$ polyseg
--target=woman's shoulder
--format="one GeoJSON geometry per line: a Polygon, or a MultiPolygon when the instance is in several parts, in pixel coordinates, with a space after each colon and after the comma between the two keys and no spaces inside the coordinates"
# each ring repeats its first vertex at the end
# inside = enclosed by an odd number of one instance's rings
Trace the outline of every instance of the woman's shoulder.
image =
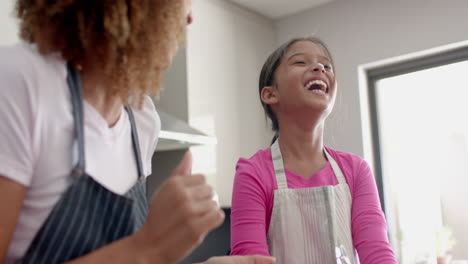
{"type": "Polygon", "coordinates": [[[50,84],[63,82],[66,76],[66,70],[65,63],[60,55],[53,53],[46,55],[40,54],[35,45],[23,43],[16,43],[18,44],[7,46],[0,46],[0,53],[0,78],[2,93],[13,93],[30,94],[35,97],[37,95],[39,87],[43,89],[54,85],[40,85],[45,83],[50,84]],[[24,89],[28,90],[25,93],[24,89]]]}
{"type": "Polygon", "coordinates": [[[161,127],[161,123],[159,115],[152,100],[150,96],[145,96],[141,109],[134,109],[133,111],[138,132],[141,141],[148,143],[151,149],[148,149],[149,152],[153,153],[155,149],[158,139],[161,127]]]}
{"type": "Polygon", "coordinates": [[[133,109],[134,114],[137,121],[137,124],[143,128],[144,129],[151,128],[152,130],[157,129],[159,130],[160,126],[160,118],[153,101],[150,96],[145,96],[143,99],[142,105],[140,109],[133,109]]]}
{"type": "Polygon", "coordinates": [[[0,46],[0,54],[2,58],[2,60],[0,60],[0,64],[3,65],[7,65],[14,66],[16,65],[25,63],[28,59],[30,59],[35,56],[34,55],[34,47],[31,45],[24,43],[15,43],[17,44],[8,45],[4,45],[0,46]]]}
{"type": "Polygon", "coordinates": [[[46,70],[51,67],[56,67],[59,65],[63,67],[66,63],[64,61],[58,53],[50,53],[46,55],[41,54],[38,50],[36,45],[22,42],[11,45],[5,46],[0,46],[0,56],[3,60],[0,60],[0,66],[2,70],[9,69],[15,71],[31,73],[34,69],[35,71],[46,70]]]}
{"type": "MultiPolygon", "coordinates": [[[[17,44],[8,46],[0,46],[0,77],[3,84],[10,80],[21,78],[30,75],[28,74],[31,70],[34,58],[28,50],[28,46],[22,42],[17,44]]],[[[4,87],[7,85],[1,85],[4,87]]]]}

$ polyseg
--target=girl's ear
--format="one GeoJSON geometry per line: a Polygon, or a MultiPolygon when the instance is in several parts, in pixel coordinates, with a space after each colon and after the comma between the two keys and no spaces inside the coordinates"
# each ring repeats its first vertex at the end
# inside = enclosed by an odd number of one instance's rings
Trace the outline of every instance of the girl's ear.
{"type": "Polygon", "coordinates": [[[262,88],[261,93],[261,98],[262,102],[269,105],[273,105],[278,103],[279,101],[277,93],[277,89],[271,86],[266,86],[262,88]]]}

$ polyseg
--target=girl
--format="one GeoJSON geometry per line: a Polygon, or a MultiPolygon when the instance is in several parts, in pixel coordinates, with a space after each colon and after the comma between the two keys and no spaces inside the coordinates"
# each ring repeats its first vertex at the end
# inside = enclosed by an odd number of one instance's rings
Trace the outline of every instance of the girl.
{"type": "MultiPolygon", "coordinates": [[[[21,36],[27,43],[0,48],[0,210],[0,263],[177,263],[202,241],[207,232],[222,223],[223,215],[212,198],[213,193],[202,175],[191,176],[191,156],[187,154],[171,178],[154,194],[148,208],[145,191],[145,177],[151,173],[151,158],[156,146],[160,126],[159,117],[148,94],[157,94],[160,88],[161,72],[169,66],[185,27],[191,21],[189,0],[117,0],[105,1],[83,0],[17,0],[17,15],[20,20],[21,36]]],[[[208,263],[250,263],[260,259],[255,257],[215,258],[208,263]]],[[[272,263],[271,259],[262,258],[265,263],[272,263]]]]}
{"type": "Polygon", "coordinates": [[[237,164],[232,203],[231,222],[231,254],[252,254],[271,255],[277,257],[277,263],[297,264],[312,263],[358,263],[395,264],[396,260],[387,239],[386,225],[384,216],[380,206],[376,185],[368,164],[362,159],[352,154],[333,150],[323,145],[323,133],[325,122],[333,107],[337,92],[337,85],[331,54],[318,38],[301,38],[291,40],[280,47],[269,56],[260,73],[259,92],[261,102],[267,116],[271,119],[273,129],[276,133],[269,149],[260,150],[249,159],[240,159],[237,164]]]}

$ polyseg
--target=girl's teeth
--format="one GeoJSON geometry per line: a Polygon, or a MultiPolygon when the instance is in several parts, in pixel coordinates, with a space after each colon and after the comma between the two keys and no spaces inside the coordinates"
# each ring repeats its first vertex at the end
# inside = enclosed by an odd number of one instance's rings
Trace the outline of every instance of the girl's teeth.
{"type": "Polygon", "coordinates": [[[320,90],[312,90],[310,91],[316,93],[321,94],[326,94],[324,91],[320,90]]]}
{"type": "Polygon", "coordinates": [[[308,89],[310,89],[311,86],[315,84],[315,85],[319,85],[321,87],[322,91],[326,89],[327,86],[325,82],[321,80],[315,80],[311,81],[307,83],[305,88],[308,89]]]}

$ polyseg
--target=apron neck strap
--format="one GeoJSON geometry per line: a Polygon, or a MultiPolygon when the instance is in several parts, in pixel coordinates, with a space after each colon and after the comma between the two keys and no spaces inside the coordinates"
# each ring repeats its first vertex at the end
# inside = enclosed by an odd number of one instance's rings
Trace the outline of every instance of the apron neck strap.
{"type": "Polygon", "coordinates": [[[273,161],[274,170],[278,187],[278,189],[287,189],[288,187],[284,168],[282,155],[280,149],[278,141],[278,139],[277,138],[271,147],[272,163],[273,161]]]}
{"type": "MultiPolygon", "coordinates": [[[[272,160],[277,183],[279,189],[288,189],[286,176],[284,168],[283,160],[280,148],[278,143],[279,137],[272,145],[270,148],[271,150],[272,160]]],[[[324,147],[324,152],[326,157],[330,164],[339,184],[343,184],[347,182],[346,181],[342,172],[340,168],[336,162],[324,147]]]]}
{"type": "Polygon", "coordinates": [[[329,162],[336,177],[339,184],[345,184],[346,182],[344,175],[342,172],[342,171],[336,162],[326,149],[327,148],[324,148],[324,152],[326,157],[329,162]]]}
{"type": "MultiPolygon", "coordinates": [[[[68,62],[67,67],[67,81],[71,94],[71,98],[73,111],[75,135],[78,145],[78,162],[75,168],[85,172],[85,150],[84,127],[83,100],[80,73],[74,69],[72,65],[68,62]]],[[[131,127],[132,143],[138,171],[139,179],[144,176],[138,135],[133,111],[129,107],[125,107],[129,117],[131,127]]]]}
{"type": "Polygon", "coordinates": [[[67,81],[71,94],[72,110],[74,121],[74,126],[76,139],[78,144],[78,162],[76,168],[82,171],[85,171],[85,148],[84,131],[84,127],[82,97],[81,80],[79,72],[74,69],[71,63],[67,63],[67,81]]]}
{"type": "Polygon", "coordinates": [[[134,115],[132,110],[130,107],[126,106],[125,108],[128,114],[131,126],[131,131],[133,148],[138,170],[138,175],[140,179],[145,178],[144,176],[142,162],[141,153],[139,144],[139,140],[134,115]]]}

